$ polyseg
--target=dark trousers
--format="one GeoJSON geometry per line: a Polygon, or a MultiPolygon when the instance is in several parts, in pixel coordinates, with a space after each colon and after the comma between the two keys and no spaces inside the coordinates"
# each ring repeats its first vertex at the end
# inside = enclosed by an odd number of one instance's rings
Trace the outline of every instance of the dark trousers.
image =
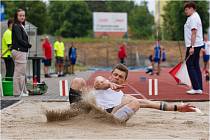
{"type": "Polygon", "coordinates": [[[11,77],[9,78],[13,77],[14,71],[14,62],[12,58],[13,57],[5,57],[7,58],[3,58],[5,63],[6,70],[6,74],[5,77],[11,77]]]}
{"type": "MultiPolygon", "coordinates": [[[[186,63],[189,75],[192,85],[193,89],[196,90],[200,89],[201,90],[203,89],[202,82],[202,76],[199,63],[200,51],[202,47],[202,46],[200,47],[196,47],[194,48],[194,52],[189,58],[186,63]]],[[[189,55],[189,53],[190,47],[188,47],[186,52],[186,56],[185,60],[189,55]]]]}
{"type": "Polygon", "coordinates": [[[120,58],[120,62],[121,64],[125,64],[124,58],[120,58]]]}

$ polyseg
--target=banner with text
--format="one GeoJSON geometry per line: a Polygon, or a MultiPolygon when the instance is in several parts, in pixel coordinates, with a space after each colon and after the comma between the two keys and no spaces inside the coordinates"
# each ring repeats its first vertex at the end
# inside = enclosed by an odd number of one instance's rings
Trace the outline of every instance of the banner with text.
{"type": "Polygon", "coordinates": [[[94,32],[127,32],[127,13],[121,13],[105,12],[94,12],[93,15],[93,28],[94,32]]]}

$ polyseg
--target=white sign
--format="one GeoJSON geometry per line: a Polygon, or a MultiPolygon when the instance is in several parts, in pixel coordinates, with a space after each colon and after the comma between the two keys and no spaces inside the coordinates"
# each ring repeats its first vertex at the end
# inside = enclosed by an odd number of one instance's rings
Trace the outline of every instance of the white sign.
{"type": "Polygon", "coordinates": [[[94,32],[127,32],[127,13],[120,13],[104,12],[94,12],[93,15],[93,28],[94,32]]]}

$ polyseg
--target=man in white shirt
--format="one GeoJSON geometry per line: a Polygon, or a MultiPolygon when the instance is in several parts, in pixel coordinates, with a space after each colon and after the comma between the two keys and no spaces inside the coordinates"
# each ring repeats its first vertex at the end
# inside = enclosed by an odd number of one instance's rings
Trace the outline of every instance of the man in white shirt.
{"type": "MultiPolygon", "coordinates": [[[[127,121],[135,112],[139,110],[139,108],[150,108],[157,109],[165,111],[169,111],[190,112],[195,112],[196,108],[193,106],[189,104],[171,104],[164,102],[145,100],[147,99],[138,99],[130,95],[126,94],[125,95],[121,89],[125,87],[126,80],[128,76],[128,70],[126,66],[122,64],[117,64],[113,69],[109,78],[109,80],[101,76],[96,77],[94,83],[94,87],[96,91],[95,94],[96,105],[102,109],[110,113],[116,118],[121,121],[127,121]]],[[[80,97],[85,86],[86,85],[84,80],[80,78],[77,78],[72,80],[71,84],[71,88],[72,92],[69,94],[70,102],[71,103],[75,103],[82,99],[76,98],[75,97],[74,95],[79,95],[80,97]],[[74,91],[79,91],[77,92],[74,91]]]]}
{"type": "Polygon", "coordinates": [[[184,32],[185,46],[187,47],[186,56],[186,63],[189,75],[192,85],[192,89],[186,92],[189,94],[202,94],[203,90],[202,83],[202,77],[199,64],[199,57],[200,51],[204,44],[203,42],[203,38],[202,23],[200,17],[196,11],[196,6],[194,2],[187,2],[186,4],[185,2],[184,8],[186,16],[188,16],[187,20],[184,26],[184,32]]]}

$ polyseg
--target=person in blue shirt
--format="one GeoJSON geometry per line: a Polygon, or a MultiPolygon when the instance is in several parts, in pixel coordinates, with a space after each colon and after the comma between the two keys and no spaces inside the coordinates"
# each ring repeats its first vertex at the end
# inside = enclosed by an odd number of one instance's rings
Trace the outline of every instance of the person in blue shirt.
{"type": "Polygon", "coordinates": [[[160,69],[161,55],[161,49],[159,40],[157,40],[155,47],[154,45],[153,56],[153,63],[154,61],[153,66],[153,70],[154,70],[158,71],[156,73],[158,76],[160,73],[160,69]],[[157,70],[155,67],[155,63],[157,63],[157,70]]]}
{"type": "Polygon", "coordinates": [[[164,62],[166,61],[166,53],[165,48],[162,48],[162,55],[161,56],[162,60],[161,58],[162,62],[164,62]]]}
{"type": "Polygon", "coordinates": [[[69,50],[69,53],[68,54],[71,65],[70,63],[70,74],[75,74],[74,70],[74,66],[76,63],[77,55],[77,51],[75,47],[74,46],[73,42],[72,41],[71,46],[69,50]]]}

